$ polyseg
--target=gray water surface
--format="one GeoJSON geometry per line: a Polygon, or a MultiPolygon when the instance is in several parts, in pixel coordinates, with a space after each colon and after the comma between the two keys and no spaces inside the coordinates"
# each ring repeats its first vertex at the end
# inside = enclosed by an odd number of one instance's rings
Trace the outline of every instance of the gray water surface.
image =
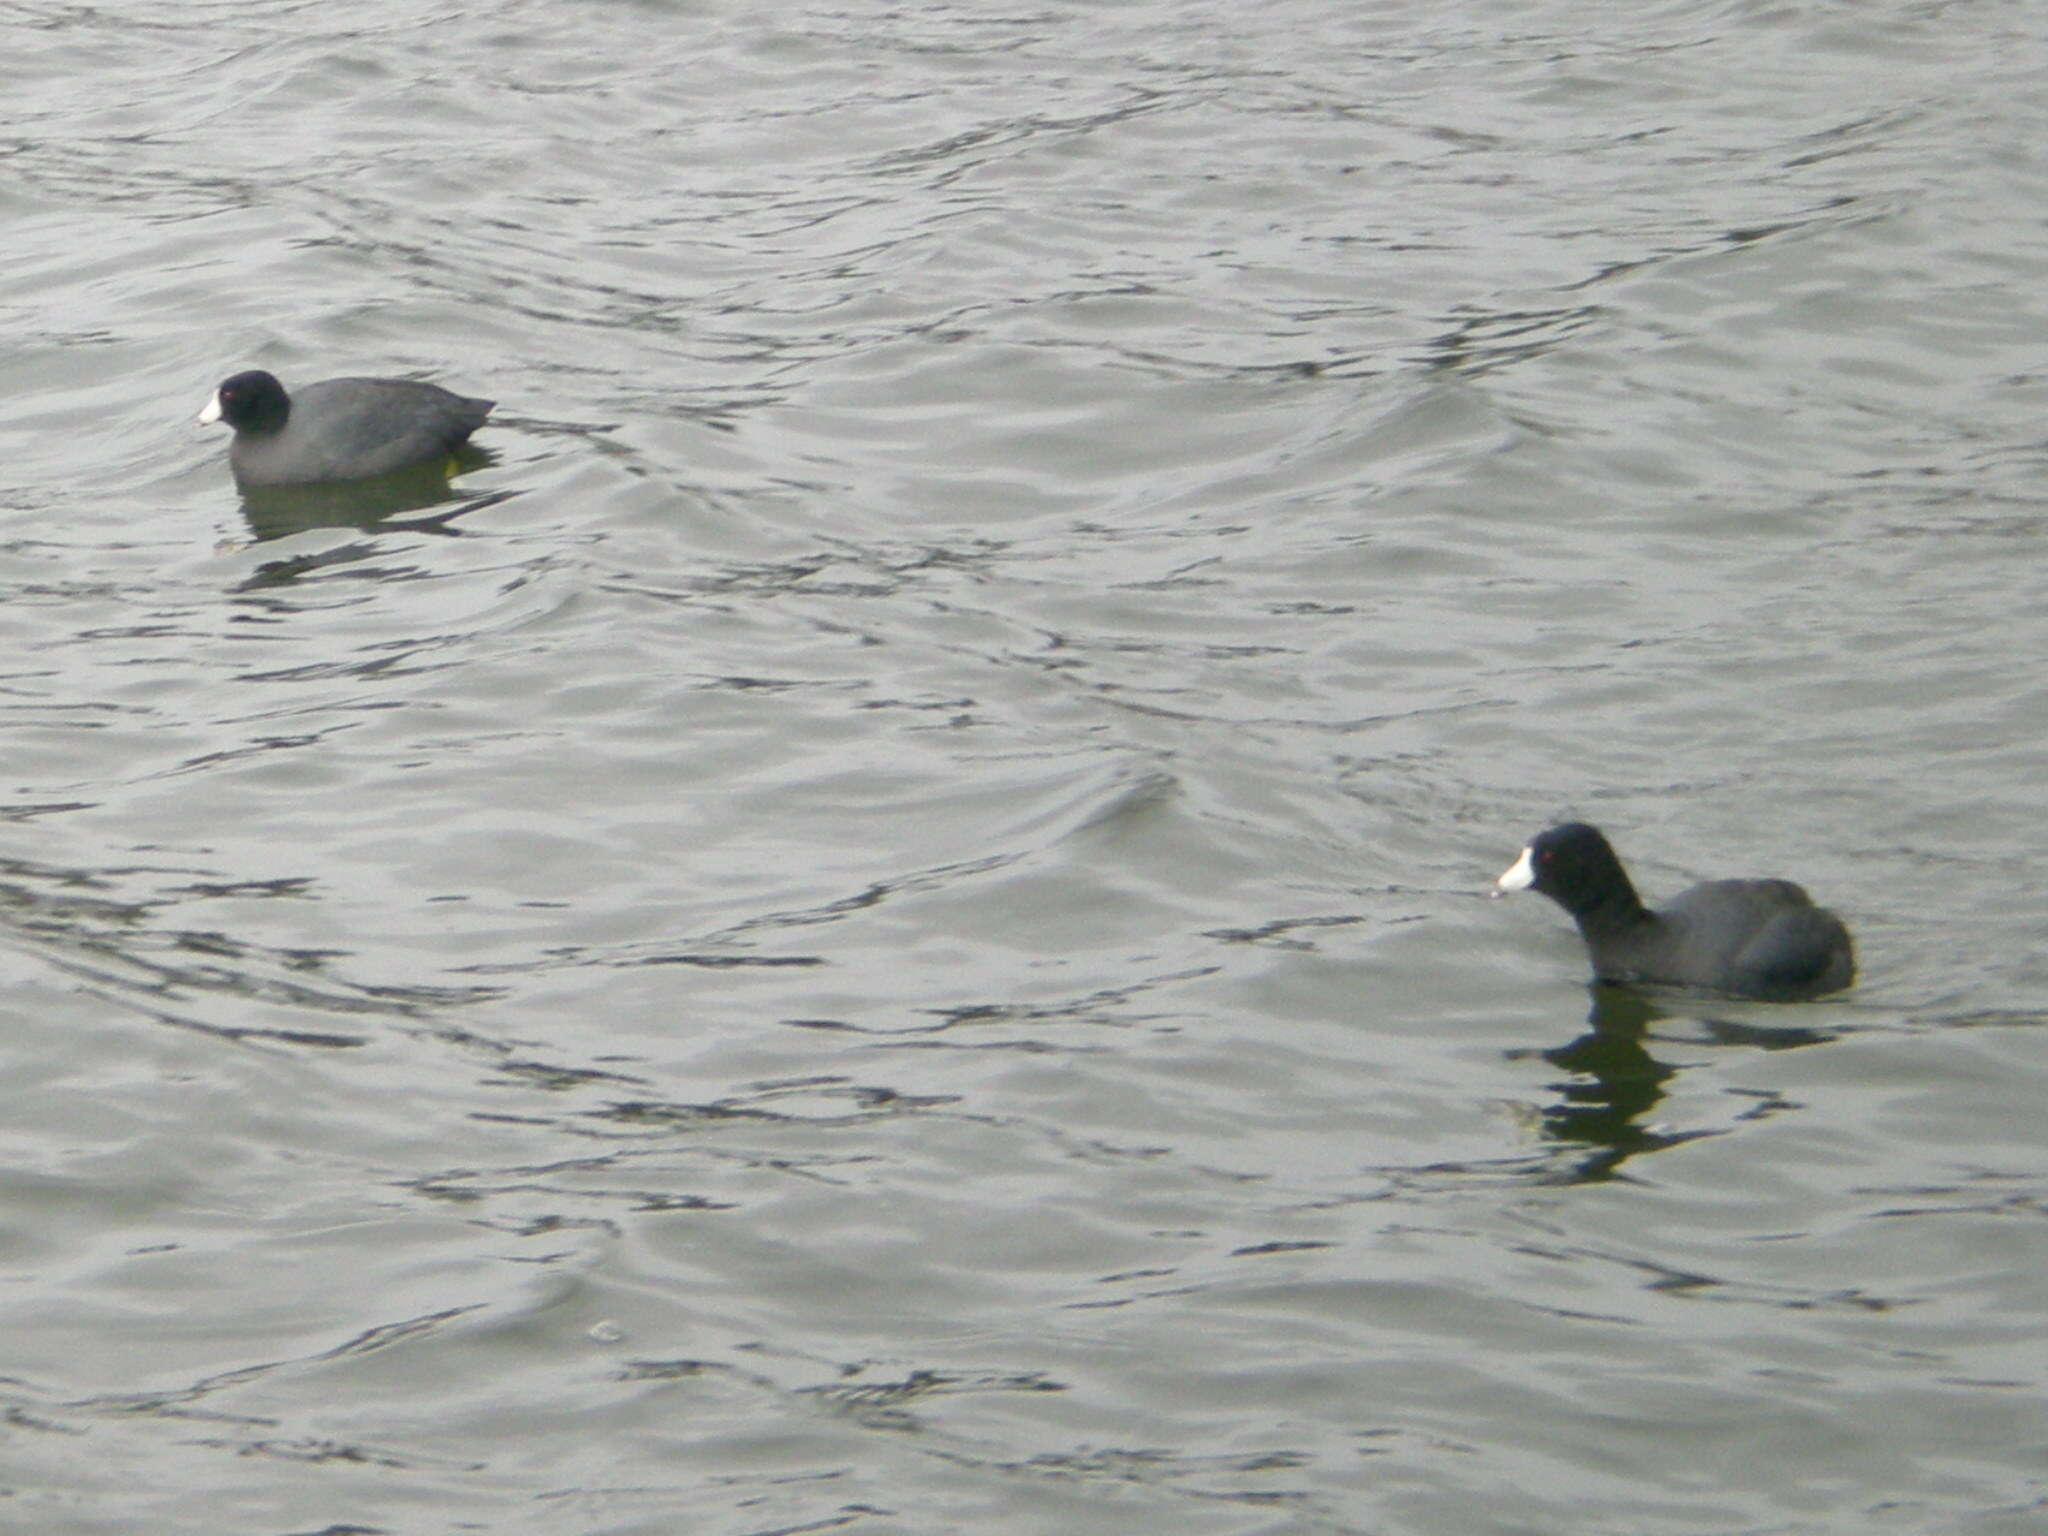
{"type": "Polygon", "coordinates": [[[1199,1536],[2015,1536],[2047,1529],[2048,797],[2040,783],[2048,638],[2048,18],[2028,4],[1220,5],[202,4],[0,8],[0,394],[4,407],[0,841],[0,1527],[41,1535],[1171,1533],[1199,1536]],[[1582,946],[1554,906],[1482,899],[1528,833],[1566,814],[1605,824],[1653,896],[1711,874],[1798,878],[1852,922],[1864,970],[1853,992],[1803,1007],[1588,991],[1582,946]],[[357,372],[415,375],[501,400],[481,464],[421,494],[240,497],[194,412],[221,376],[256,365],[294,382],[357,372]]]}

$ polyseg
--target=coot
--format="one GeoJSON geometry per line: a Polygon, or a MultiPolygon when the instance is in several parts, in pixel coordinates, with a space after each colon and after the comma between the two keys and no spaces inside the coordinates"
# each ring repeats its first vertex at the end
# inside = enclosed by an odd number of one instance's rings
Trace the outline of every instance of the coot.
{"type": "Polygon", "coordinates": [[[1853,943],[1836,914],[1814,904],[1800,885],[1779,879],[1719,880],[1695,885],[1658,910],[1646,909],[1608,840],[1591,825],[1573,822],[1539,833],[1496,883],[1496,895],[1529,888],[1551,897],[1573,916],[1588,947],[1596,981],[1696,986],[1760,999],[1789,1000],[1814,997],[1846,987],[1854,978],[1853,943]]]}
{"type": "Polygon", "coordinates": [[[290,395],[268,371],[250,370],[224,380],[198,419],[201,423],[225,421],[235,429],[229,460],[237,481],[244,486],[283,486],[376,477],[448,454],[480,427],[496,402],[461,396],[432,384],[398,379],[349,377],[310,384],[290,395]]]}

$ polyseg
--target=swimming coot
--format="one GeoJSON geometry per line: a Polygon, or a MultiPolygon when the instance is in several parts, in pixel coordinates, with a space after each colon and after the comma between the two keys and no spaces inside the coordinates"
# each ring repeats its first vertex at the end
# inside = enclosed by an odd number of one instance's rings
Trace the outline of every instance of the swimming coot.
{"type": "Polygon", "coordinates": [[[237,481],[244,486],[283,486],[376,477],[448,454],[483,424],[495,401],[464,397],[428,383],[384,378],[338,378],[308,385],[289,395],[271,373],[252,369],[224,380],[198,419],[202,423],[225,421],[235,429],[229,460],[237,481]]]}
{"type": "Polygon", "coordinates": [[[1496,895],[1529,888],[1551,897],[1573,916],[1588,947],[1596,981],[1696,986],[1760,999],[1789,1000],[1814,997],[1849,986],[1855,969],[1851,938],[1837,915],[1814,904],[1799,884],[1777,879],[1721,880],[1694,885],[1657,911],[1645,907],[1607,839],[1591,825],[1572,823],[1539,833],[1496,883],[1496,895]]]}

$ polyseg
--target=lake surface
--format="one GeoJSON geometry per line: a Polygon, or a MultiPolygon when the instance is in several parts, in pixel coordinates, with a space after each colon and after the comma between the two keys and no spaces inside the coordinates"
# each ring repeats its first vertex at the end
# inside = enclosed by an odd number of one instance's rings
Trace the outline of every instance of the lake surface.
{"type": "Polygon", "coordinates": [[[0,1527],[41,1536],[666,1536],[1090,1536],[2020,1536],[2048,1529],[2048,680],[2048,12],[2022,3],[1051,4],[28,3],[0,8],[3,391],[0,856],[0,1527]],[[1605,825],[1652,896],[1708,875],[1787,875],[1845,914],[1861,946],[1857,987],[1806,1006],[1589,990],[1583,946],[1551,903],[1484,899],[1529,833],[1569,816],[1605,825]],[[352,372],[425,376],[501,405],[448,489],[237,496],[220,435],[191,421],[219,378],[258,365],[293,383],[352,372]]]}

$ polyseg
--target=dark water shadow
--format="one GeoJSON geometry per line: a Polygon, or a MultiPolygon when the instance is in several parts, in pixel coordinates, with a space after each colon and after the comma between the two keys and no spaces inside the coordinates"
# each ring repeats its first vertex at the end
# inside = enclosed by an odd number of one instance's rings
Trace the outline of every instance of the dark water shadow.
{"type": "Polygon", "coordinates": [[[1595,1182],[1612,1178],[1628,1158],[1719,1132],[1657,1129],[1646,1122],[1651,1112],[1667,1095],[1666,1087],[1682,1067],[1653,1053],[1651,1045],[1706,1044],[1777,1050],[1824,1043],[1836,1037],[1831,1031],[1794,1026],[1774,1026],[1661,1007],[1652,998],[1626,988],[1595,983],[1588,988],[1592,1000],[1586,1032],[1560,1047],[1511,1055],[1535,1055],[1571,1074],[1552,1085],[1557,1098],[1539,1111],[1543,1133],[1567,1152],[1585,1149],[1567,1160],[1569,1182],[1595,1182]],[[1702,1032],[1685,1043],[1675,1035],[1653,1034],[1652,1024],[1664,1019],[1690,1021],[1702,1032]]]}
{"type": "Polygon", "coordinates": [[[242,487],[242,513],[256,541],[268,541],[315,529],[341,527],[366,531],[397,530],[454,534],[453,520],[516,495],[511,490],[466,497],[453,488],[452,477],[497,462],[491,450],[466,446],[451,456],[369,479],[283,487],[242,487]],[[409,513],[447,507],[424,517],[405,517],[409,513]]]}

